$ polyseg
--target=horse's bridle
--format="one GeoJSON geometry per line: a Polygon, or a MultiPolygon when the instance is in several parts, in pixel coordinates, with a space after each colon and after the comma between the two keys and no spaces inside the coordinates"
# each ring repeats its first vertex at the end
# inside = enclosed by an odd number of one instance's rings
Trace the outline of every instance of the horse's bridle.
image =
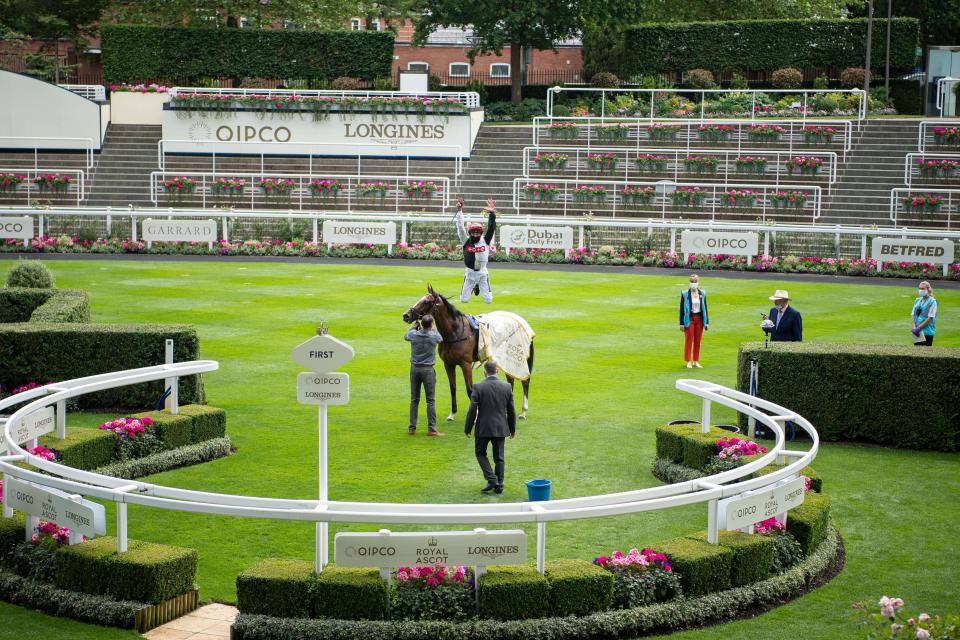
{"type": "MultiPolygon", "coordinates": [[[[440,306],[443,301],[442,297],[439,294],[429,293],[423,298],[427,301],[431,303],[430,311],[440,306]]],[[[466,333],[468,334],[452,340],[445,341],[445,344],[451,344],[464,341],[471,337],[470,333],[466,333]]],[[[429,312],[420,313],[416,318],[417,322],[425,315],[429,312]]],[[[414,311],[419,304],[411,307],[411,311],[414,311]]]]}

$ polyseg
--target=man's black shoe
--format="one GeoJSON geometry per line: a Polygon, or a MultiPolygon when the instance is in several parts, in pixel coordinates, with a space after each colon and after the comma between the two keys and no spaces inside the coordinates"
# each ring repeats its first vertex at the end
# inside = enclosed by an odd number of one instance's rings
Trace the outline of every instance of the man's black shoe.
{"type": "Polygon", "coordinates": [[[497,486],[495,483],[488,483],[481,491],[485,493],[489,493],[491,491],[495,490],[497,486]]]}
{"type": "Polygon", "coordinates": [[[502,494],[504,489],[503,485],[499,485],[495,486],[494,491],[497,494],[502,494]]]}

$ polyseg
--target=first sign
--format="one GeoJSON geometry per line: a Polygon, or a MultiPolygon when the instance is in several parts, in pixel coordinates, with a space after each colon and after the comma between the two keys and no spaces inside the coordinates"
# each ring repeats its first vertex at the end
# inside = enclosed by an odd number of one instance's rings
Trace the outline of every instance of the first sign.
{"type": "Polygon", "coordinates": [[[354,350],[347,344],[329,335],[318,335],[295,347],[292,352],[292,360],[313,372],[322,373],[331,372],[349,362],[354,358],[354,350]]]}

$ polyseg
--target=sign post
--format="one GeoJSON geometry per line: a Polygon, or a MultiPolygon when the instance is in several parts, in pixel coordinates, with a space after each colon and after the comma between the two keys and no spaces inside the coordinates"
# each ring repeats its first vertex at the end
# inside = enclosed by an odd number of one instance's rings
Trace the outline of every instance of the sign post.
{"type": "MultiPolygon", "coordinates": [[[[327,334],[326,323],[322,321],[316,335],[292,350],[292,360],[311,370],[297,376],[297,394],[299,404],[318,404],[318,464],[320,510],[328,499],[327,408],[328,404],[343,405],[349,401],[349,375],[332,371],[351,361],[355,355],[351,346],[327,334]]],[[[319,573],[328,562],[328,522],[316,522],[315,571],[319,573]]]]}

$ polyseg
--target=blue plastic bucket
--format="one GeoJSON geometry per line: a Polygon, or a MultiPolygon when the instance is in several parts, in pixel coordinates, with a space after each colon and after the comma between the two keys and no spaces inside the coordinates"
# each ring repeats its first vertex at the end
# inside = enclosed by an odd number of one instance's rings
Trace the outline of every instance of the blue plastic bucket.
{"type": "Polygon", "coordinates": [[[550,495],[551,481],[544,479],[535,479],[526,481],[526,484],[528,492],[528,501],[546,501],[550,500],[550,495]]]}

